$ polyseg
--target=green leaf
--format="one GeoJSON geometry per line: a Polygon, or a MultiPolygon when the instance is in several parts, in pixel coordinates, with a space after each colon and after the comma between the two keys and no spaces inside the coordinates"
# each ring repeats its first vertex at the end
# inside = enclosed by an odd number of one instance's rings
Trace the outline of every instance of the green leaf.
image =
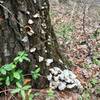
{"type": "Polygon", "coordinates": [[[27,90],[31,88],[31,86],[29,85],[27,85],[22,88],[23,90],[27,90]]]}
{"type": "Polygon", "coordinates": [[[0,73],[4,75],[6,75],[6,70],[4,68],[0,68],[0,73]]]}
{"type": "Polygon", "coordinates": [[[20,92],[20,88],[15,88],[17,89],[14,89],[10,92],[13,94],[19,93],[20,92]]]}
{"type": "Polygon", "coordinates": [[[15,58],[14,61],[15,62],[19,61],[20,57],[19,56],[15,58]]]}
{"type": "Polygon", "coordinates": [[[94,57],[93,62],[94,64],[99,65],[100,65],[100,61],[95,58],[94,57]]]}
{"type": "Polygon", "coordinates": [[[30,62],[30,59],[27,57],[23,57],[23,59],[29,62],[30,62]]]}
{"type": "Polygon", "coordinates": [[[24,89],[23,91],[22,89],[21,92],[20,92],[23,100],[25,100],[25,95],[26,97],[25,93],[24,89]]]}
{"type": "Polygon", "coordinates": [[[19,72],[14,72],[13,75],[16,79],[20,79],[21,77],[19,72]]]}
{"type": "Polygon", "coordinates": [[[2,81],[1,83],[0,81],[0,85],[3,85],[2,81]]]}
{"type": "Polygon", "coordinates": [[[23,57],[27,57],[29,55],[24,51],[20,52],[18,52],[18,55],[21,59],[23,57]]]}
{"type": "Polygon", "coordinates": [[[23,61],[22,57],[21,59],[20,57],[19,62],[22,63],[23,61]]]}
{"type": "Polygon", "coordinates": [[[25,51],[19,51],[18,54],[19,56],[23,56],[25,53],[26,55],[25,51]]]}
{"type": "Polygon", "coordinates": [[[1,81],[5,78],[0,77],[0,81],[1,81]]]}
{"type": "Polygon", "coordinates": [[[20,69],[19,69],[16,71],[20,74],[22,74],[22,70],[20,69]]]}
{"type": "Polygon", "coordinates": [[[47,91],[48,95],[48,96],[53,97],[54,96],[54,92],[51,88],[47,91]]]}
{"type": "Polygon", "coordinates": [[[0,76],[0,85],[4,84],[3,83],[4,78],[1,78],[0,76]]]}
{"type": "Polygon", "coordinates": [[[34,98],[33,94],[30,94],[29,96],[29,100],[33,100],[33,96],[34,98]]]}
{"type": "Polygon", "coordinates": [[[37,68],[35,71],[35,73],[39,73],[40,72],[40,68],[37,68]]]}
{"type": "Polygon", "coordinates": [[[32,95],[35,97],[41,95],[39,94],[41,93],[37,92],[32,95]]]}
{"type": "Polygon", "coordinates": [[[40,73],[40,69],[37,65],[36,68],[38,69],[34,69],[36,70],[31,71],[32,77],[35,81],[38,77],[39,79],[40,73]]]}
{"type": "Polygon", "coordinates": [[[82,97],[83,95],[84,100],[90,100],[90,93],[88,91],[84,91],[82,97]]]}
{"type": "Polygon", "coordinates": [[[96,88],[96,93],[99,94],[100,94],[100,88],[98,88],[100,87],[96,88]]]}
{"type": "Polygon", "coordinates": [[[91,82],[91,84],[95,86],[98,82],[98,80],[96,79],[92,79],[91,82]]]}
{"type": "Polygon", "coordinates": [[[6,85],[9,86],[10,84],[10,80],[9,76],[7,76],[6,81],[6,85]]]}
{"type": "Polygon", "coordinates": [[[80,95],[78,100],[83,100],[82,95],[81,97],[80,95]]]}
{"type": "Polygon", "coordinates": [[[24,60],[29,61],[31,60],[28,58],[28,54],[24,51],[20,51],[19,53],[18,51],[18,54],[16,58],[14,60],[15,64],[16,62],[19,63],[20,62],[21,64],[24,60]]]}
{"type": "Polygon", "coordinates": [[[22,88],[22,85],[18,82],[16,82],[17,87],[22,88]]]}
{"type": "Polygon", "coordinates": [[[32,77],[34,80],[38,79],[40,75],[39,73],[35,73],[34,71],[31,71],[32,77]]]}
{"type": "Polygon", "coordinates": [[[13,70],[16,66],[12,63],[10,64],[8,64],[4,65],[4,69],[7,71],[13,70]]]}

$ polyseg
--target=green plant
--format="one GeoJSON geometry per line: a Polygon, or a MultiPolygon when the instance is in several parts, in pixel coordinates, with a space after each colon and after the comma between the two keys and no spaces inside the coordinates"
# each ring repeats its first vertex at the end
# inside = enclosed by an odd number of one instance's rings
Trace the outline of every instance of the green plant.
{"type": "Polygon", "coordinates": [[[96,38],[100,36],[100,29],[96,29],[96,30],[93,35],[94,38],[96,38]]]}
{"type": "Polygon", "coordinates": [[[51,88],[47,91],[47,95],[50,97],[54,97],[54,92],[51,88]]]}
{"type": "Polygon", "coordinates": [[[93,86],[97,86],[96,85],[98,82],[98,80],[94,78],[90,80],[90,82],[93,86]]]}
{"type": "Polygon", "coordinates": [[[50,15],[53,19],[56,15],[53,11],[50,11],[50,15]]]}
{"type": "MultiPolygon", "coordinates": [[[[21,85],[18,81],[16,84],[16,88],[11,91],[12,94],[16,94],[16,93],[20,94],[23,100],[25,100],[26,96],[26,92],[30,89],[31,89],[31,86],[30,85],[26,85],[22,86],[22,83],[21,85]]],[[[28,95],[31,96],[30,99],[31,100],[33,99],[31,99],[32,95],[33,94],[28,95]]]]}
{"type": "MultiPolygon", "coordinates": [[[[32,97],[33,98],[34,98],[40,95],[40,94],[41,93],[37,92],[33,94],[32,97]]],[[[33,99],[32,98],[32,100],[33,100],[33,99]]]]}
{"type": "Polygon", "coordinates": [[[41,76],[40,73],[40,67],[36,65],[36,70],[35,68],[32,72],[31,70],[32,77],[35,81],[37,79],[41,76]]]}
{"type": "Polygon", "coordinates": [[[68,24],[64,23],[60,25],[57,31],[57,35],[61,35],[60,36],[65,38],[66,41],[67,39],[67,41],[71,39],[72,35],[71,33],[73,32],[74,28],[71,24],[68,24]]]}
{"type": "Polygon", "coordinates": [[[12,84],[14,84],[18,81],[21,81],[23,78],[22,70],[17,67],[17,64],[22,62],[25,61],[30,61],[28,57],[28,54],[24,51],[20,52],[19,52],[17,56],[18,57],[15,57],[13,61],[9,64],[5,64],[4,66],[0,67],[0,86],[8,86],[12,84]]]}
{"type": "Polygon", "coordinates": [[[100,87],[99,87],[98,88],[97,87],[95,91],[97,92],[95,93],[100,95],[100,87]]]}
{"type": "Polygon", "coordinates": [[[5,64],[4,66],[0,67],[0,86],[2,87],[6,86],[15,85],[16,83],[16,88],[11,91],[11,93],[16,94],[14,93],[18,93],[22,96],[23,100],[25,100],[25,92],[32,87],[30,85],[26,85],[22,86],[23,82],[24,84],[23,70],[17,67],[17,65],[23,62],[24,61],[30,61],[29,57],[28,59],[28,54],[24,51],[20,51],[14,59],[10,64],[5,64]]]}
{"type": "Polygon", "coordinates": [[[93,59],[93,63],[100,66],[100,60],[98,60],[98,59],[94,57],[93,59]]]}
{"type": "MultiPolygon", "coordinates": [[[[17,67],[17,65],[23,62],[23,61],[27,61],[30,62],[30,58],[29,60],[28,55],[25,51],[20,51],[14,59],[10,64],[5,64],[4,66],[0,67],[0,86],[3,87],[8,86],[6,87],[13,85],[11,86],[15,86],[15,89],[12,89],[11,93],[13,94],[17,94],[16,93],[20,95],[21,96],[23,100],[25,100],[26,95],[27,97],[27,93],[30,89],[31,91],[31,85],[25,84],[24,83],[24,76],[23,71],[22,69],[17,67]]],[[[32,71],[31,72],[32,77],[34,80],[38,79],[38,78],[40,75],[40,69],[37,65],[36,68],[32,71]]],[[[33,97],[37,95],[35,94],[31,94],[31,92],[28,93],[28,98],[29,100],[33,100],[33,97]]]]}
{"type": "Polygon", "coordinates": [[[84,68],[89,69],[92,67],[87,63],[84,63],[83,67],[84,65],[84,68]]]}
{"type": "Polygon", "coordinates": [[[20,51],[19,53],[18,51],[17,58],[16,56],[13,62],[16,66],[17,63],[22,63],[24,61],[29,61],[30,63],[30,59],[28,58],[28,54],[24,51],[20,51]]]}
{"type": "Polygon", "coordinates": [[[91,100],[90,97],[90,92],[87,90],[85,90],[82,95],[83,99],[84,100],[91,100]]]}
{"type": "MultiPolygon", "coordinates": [[[[99,57],[100,59],[99,55],[100,57],[100,52],[96,50],[93,52],[93,64],[99,65],[100,67],[100,60],[99,57]]],[[[100,44],[98,44],[97,43],[96,48],[100,47],[100,44]]]]}
{"type": "Polygon", "coordinates": [[[78,99],[79,100],[83,100],[83,97],[80,95],[78,99]]]}

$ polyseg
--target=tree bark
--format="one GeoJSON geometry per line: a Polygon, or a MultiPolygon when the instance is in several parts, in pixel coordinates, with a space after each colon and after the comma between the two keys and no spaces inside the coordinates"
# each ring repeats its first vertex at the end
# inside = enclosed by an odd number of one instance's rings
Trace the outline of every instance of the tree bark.
{"type": "Polygon", "coordinates": [[[59,50],[57,40],[52,27],[50,18],[49,13],[49,4],[48,0],[3,0],[3,2],[0,2],[0,66],[1,66],[7,63],[10,63],[14,57],[15,57],[18,52],[23,50],[27,51],[31,60],[31,64],[27,63],[23,63],[22,65],[24,69],[24,72],[27,73],[30,71],[26,69],[33,69],[35,65],[39,65],[41,68],[41,74],[46,75],[50,67],[58,66],[59,67],[63,66],[63,62],[62,64],[61,61],[65,61],[62,56],[59,50]],[[46,66],[48,65],[46,64],[48,59],[52,59],[53,61],[50,65],[46,66]]]}

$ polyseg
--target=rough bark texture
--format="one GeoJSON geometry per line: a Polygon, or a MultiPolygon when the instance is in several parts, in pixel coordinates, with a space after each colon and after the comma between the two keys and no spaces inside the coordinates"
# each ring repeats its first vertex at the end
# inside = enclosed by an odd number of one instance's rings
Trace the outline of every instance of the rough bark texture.
{"type": "Polygon", "coordinates": [[[52,27],[51,22],[49,15],[49,4],[48,0],[3,0],[3,4],[1,1],[0,6],[0,66],[6,64],[6,63],[10,63],[15,56],[18,51],[26,50],[29,54],[29,58],[31,59],[31,66],[30,68],[28,63],[22,64],[22,65],[25,70],[25,74],[26,73],[30,72],[26,69],[32,68],[30,69],[34,68],[34,65],[40,65],[41,69],[41,73],[45,75],[48,71],[49,67],[54,66],[62,66],[61,61],[63,59],[59,51],[58,46],[54,32],[52,27]],[[51,66],[46,66],[46,63],[47,59],[53,59],[53,62],[49,65],[51,66]],[[39,57],[40,58],[42,57],[43,61],[39,61],[39,57]]]}

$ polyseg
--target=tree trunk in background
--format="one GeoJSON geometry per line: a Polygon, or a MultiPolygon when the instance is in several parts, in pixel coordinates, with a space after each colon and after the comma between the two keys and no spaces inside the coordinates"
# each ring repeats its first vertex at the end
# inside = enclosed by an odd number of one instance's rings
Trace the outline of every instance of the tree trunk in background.
{"type": "MultiPolygon", "coordinates": [[[[4,1],[0,3],[0,66],[11,62],[18,52],[18,51],[22,51],[24,50],[28,52],[29,53],[29,57],[31,60],[31,69],[35,68],[34,67],[34,65],[39,65],[41,68],[41,74],[46,75],[48,71],[49,67],[59,66],[57,67],[64,65],[61,63],[61,59],[62,61],[64,60],[59,51],[58,46],[56,39],[51,23],[49,13],[49,4],[48,0],[2,0],[4,1]],[[50,59],[54,61],[49,65],[46,64],[50,59]]],[[[26,69],[29,69],[29,64],[25,63],[26,64],[22,64],[25,71],[25,73],[26,73],[30,72],[26,69]]]]}

